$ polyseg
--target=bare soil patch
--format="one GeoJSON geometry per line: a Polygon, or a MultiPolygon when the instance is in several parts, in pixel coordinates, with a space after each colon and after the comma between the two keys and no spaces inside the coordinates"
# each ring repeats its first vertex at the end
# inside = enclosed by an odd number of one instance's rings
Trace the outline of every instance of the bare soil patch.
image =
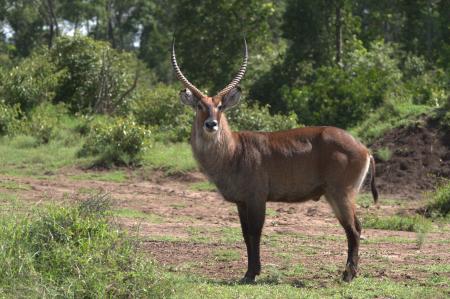
{"type": "Polygon", "coordinates": [[[450,178],[450,132],[441,128],[438,120],[430,117],[423,116],[418,122],[410,126],[393,129],[377,140],[370,146],[371,150],[375,153],[377,185],[383,194],[394,194],[409,198],[418,198],[422,196],[424,192],[435,188],[436,184],[444,178],[450,178]],[[382,149],[388,149],[392,154],[388,161],[384,161],[376,153],[382,149]]]}

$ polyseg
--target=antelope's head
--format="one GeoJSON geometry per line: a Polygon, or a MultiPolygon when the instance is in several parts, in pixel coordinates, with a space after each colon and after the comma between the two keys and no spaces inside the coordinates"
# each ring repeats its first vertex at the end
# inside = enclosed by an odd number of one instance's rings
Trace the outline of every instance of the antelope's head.
{"type": "Polygon", "coordinates": [[[245,49],[243,62],[238,73],[230,83],[213,97],[208,96],[204,94],[196,87],[188,81],[181,71],[176,60],[174,40],[172,46],[172,65],[175,71],[177,77],[186,88],[180,92],[180,99],[183,104],[191,106],[196,112],[196,118],[197,124],[202,126],[204,132],[208,135],[215,135],[220,129],[222,113],[227,109],[232,107],[238,104],[240,99],[241,91],[240,87],[238,85],[245,73],[248,59],[248,53],[246,41],[244,40],[245,49]]]}

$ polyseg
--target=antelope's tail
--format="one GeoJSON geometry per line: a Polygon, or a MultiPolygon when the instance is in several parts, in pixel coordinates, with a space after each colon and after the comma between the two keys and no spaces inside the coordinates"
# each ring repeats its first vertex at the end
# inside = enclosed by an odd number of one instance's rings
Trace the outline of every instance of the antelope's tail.
{"type": "Polygon", "coordinates": [[[371,176],[371,190],[374,201],[374,203],[377,203],[378,201],[378,196],[379,196],[378,192],[376,188],[375,182],[375,178],[376,172],[375,163],[374,159],[372,155],[370,155],[371,176]]]}

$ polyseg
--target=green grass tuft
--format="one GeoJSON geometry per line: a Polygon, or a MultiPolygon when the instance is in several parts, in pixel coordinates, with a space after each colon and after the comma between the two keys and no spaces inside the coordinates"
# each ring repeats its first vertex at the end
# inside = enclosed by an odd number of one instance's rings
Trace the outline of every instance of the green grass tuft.
{"type": "Polygon", "coordinates": [[[90,202],[81,202],[76,206],[51,206],[39,209],[25,215],[12,213],[1,218],[0,242],[1,246],[0,255],[0,297],[41,298],[110,298],[161,297],[169,295],[171,287],[163,274],[157,271],[155,264],[140,254],[133,239],[108,222],[108,206],[103,198],[96,197],[90,202]]]}
{"type": "Polygon", "coordinates": [[[239,251],[231,249],[218,249],[213,252],[215,260],[216,260],[220,262],[225,262],[236,261],[240,260],[241,257],[241,253],[239,251]]]}
{"type": "Polygon", "coordinates": [[[445,217],[450,215],[450,181],[448,181],[436,189],[429,204],[426,206],[427,214],[434,216],[441,216],[445,217]]]}
{"type": "Polygon", "coordinates": [[[156,214],[148,213],[143,212],[131,209],[124,208],[120,209],[113,210],[113,215],[121,217],[130,218],[140,219],[151,223],[162,223],[164,222],[164,218],[156,214]]]}
{"type": "Polygon", "coordinates": [[[417,121],[419,114],[428,113],[434,108],[427,106],[417,105],[413,105],[409,103],[397,103],[395,104],[387,104],[370,115],[364,122],[349,130],[354,135],[361,139],[366,143],[369,143],[382,135],[386,132],[394,128],[409,125],[417,121]]]}
{"type": "Polygon", "coordinates": [[[386,230],[407,231],[421,233],[425,233],[431,230],[432,226],[431,222],[424,217],[419,215],[413,216],[400,216],[396,215],[387,217],[379,217],[368,215],[363,218],[363,227],[367,228],[382,229],[386,230]]]}
{"type": "Polygon", "coordinates": [[[209,182],[205,181],[206,182],[201,182],[193,183],[190,185],[190,189],[192,190],[199,191],[208,191],[212,192],[217,191],[217,189],[215,185],[209,182]]]}
{"type": "Polygon", "coordinates": [[[376,153],[377,157],[379,157],[382,161],[386,161],[385,162],[390,160],[392,156],[392,152],[388,147],[385,147],[378,149],[376,153]]]}

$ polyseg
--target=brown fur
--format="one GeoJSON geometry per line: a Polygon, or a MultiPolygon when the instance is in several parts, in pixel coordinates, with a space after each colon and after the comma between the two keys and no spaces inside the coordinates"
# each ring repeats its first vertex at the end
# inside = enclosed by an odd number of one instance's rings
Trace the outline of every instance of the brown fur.
{"type": "MultiPolygon", "coordinates": [[[[344,280],[349,281],[356,275],[361,226],[355,214],[355,197],[369,166],[369,158],[374,171],[373,160],[367,148],[345,131],[334,127],[309,127],[277,132],[231,132],[225,116],[217,107],[223,99],[205,97],[200,100],[204,108],[198,109],[192,132],[191,143],[194,155],[201,169],[216,186],[226,200],[237,204],[248,255],[248,270],[243,280],[253,281],[260,271],[259,243],[265,215],[265,206],[267,201],[291,202],[301,202],[309,200],[318,200],[323,195],[329,203],[346,233],[349,247],[347,264],[343,276],[344,280]],[[214,135],[204,131],[203,125],[206,119],[212,117],[219,121],[219,129],[214,135]]],[[[372,188],[375,199],[376,190],[372,175],[372,188]]]]}

